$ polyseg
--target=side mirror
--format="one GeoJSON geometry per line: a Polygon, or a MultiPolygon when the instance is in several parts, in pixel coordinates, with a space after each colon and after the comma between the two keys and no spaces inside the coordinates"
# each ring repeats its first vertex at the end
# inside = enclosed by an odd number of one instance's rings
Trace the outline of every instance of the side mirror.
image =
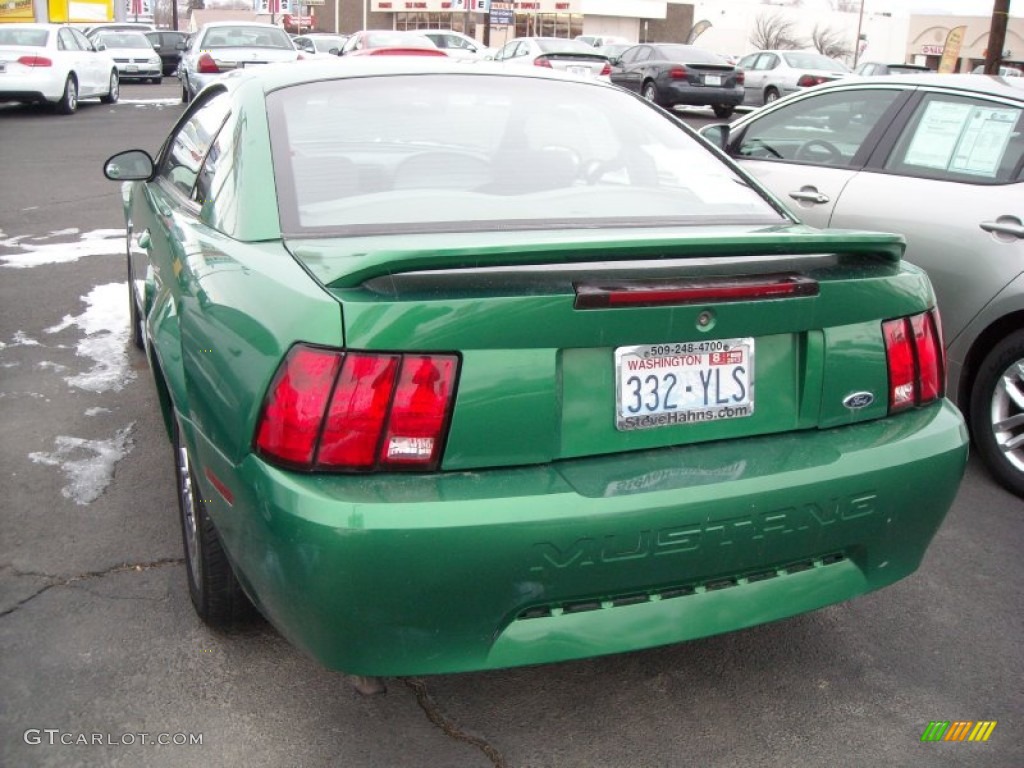
{"type": "Polygon", "coordinates": [[[102,43],[98,43],[94,46],[94,50],[98,51],[102,51],[106,50],[106,45],[102,43]]]}
{"type": "Polygon", "coordinates": [[[115,181],[147,181],[152,178],[154,171],[154,163],[149,154],[143,150],[130,150],[116,154],[107,160],[104,166],[104,174],[106,178],[115,181]]]}
{"type": "Polygon", "coordinates": [[[621,65],[621,57],[617,55],[612,55],[614,56],[609,57],[609,63],[613,66],[617,66],[621,65]]]}
{"type": "Polygon", "coordinates": [[[701,136],[726,153],[729,142],[730,134],[730,126],[727,124],[713,124],[704,127],[698,132],[701,136]]]}
{"type": "Polygon", "coordinates": [[[328,53],[332,55],[339,56],[340,54],[340,49],[336,47],[333,47],[328,50],[328,53]]]}

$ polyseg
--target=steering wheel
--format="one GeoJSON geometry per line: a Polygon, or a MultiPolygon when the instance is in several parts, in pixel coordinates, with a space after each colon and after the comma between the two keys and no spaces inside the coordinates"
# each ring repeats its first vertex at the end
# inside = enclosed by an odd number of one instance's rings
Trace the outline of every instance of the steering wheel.
{"type": "Polygon", "coordinates": [[[833,164],[841,162],[844,158],[843,153],[833,144],[823,139],[810,139],[802,144],[795,153],[794,160],[820,163],[825,164],[833,164]]]}

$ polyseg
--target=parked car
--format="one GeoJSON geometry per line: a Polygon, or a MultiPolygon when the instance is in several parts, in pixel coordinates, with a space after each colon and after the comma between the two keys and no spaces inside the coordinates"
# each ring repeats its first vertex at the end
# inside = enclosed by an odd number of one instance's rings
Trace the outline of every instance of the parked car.
{"type": "Polygon", "coordinates": [[[511,67],[542,67],[564,71],[579,77],[608,80],[611,73],[611,66],[608,59],[589,45],[579,41],[562,38],[532,37],[521,37],[510,40],[494,54],[493,60],[504,66],[511,67]]]}
{"type": "Polygon", "coordinates": [[[863,62],[858,65],[854,73],[859,76],[879,76],[893,74],[902,74],[929,73],[935,71],[924,65],[904,64],[888,64],[876,62],[863,62]]]}
{"type": "Polygon", "coordinates": [[[616,87],[543,69],[474,68],[442,59],[352,59],[344,66],[318,61],[246,71],[211,85],[184,111],[156,158],[139,149],[109,159],[106,176],[122,182],[133,338],[146,349],[171,443],[190,593],[199,616],[212,625],[229,624],[247,595],[290,640],[330,667],[366,676],[444,673],[559,661],[679,642],[798,614],[891,584],[915,570],[958,490],[968,442],[961,414],[942,396],[943,357],[928,278],[901,259],[903,240],[896,235],[814,230],[803,225],[740,170],[673,117],[616,87]]]}
{"type": "Polygon", "coordinates": [[[293,42],[297,48],[307,54],[314,56],[338,55],[348,37],[347,35],[323,33],[309,33],[292,38],[293,42]]]}
{"type": "Polygon", "coordinates": [[[176,74],[183,50],[188,39],[188,33],[170,30],[160,30],[144,33],[161,59],[163,75],[172,75],[176,74]]]}
{"type": "Polygon", "coordinates": [[[737,65],[745,71],[745,105],[758,106],[771,103],[781,97],[809,87],[841,78],[850,74],[849,68],[843,63],[815,51],[767,50],[749,54],[740,59],[737,65]]]}
{"type": "MultiPolygon", "coordinates": [[[[1021,77],[1024,73],[1020,68],[1006,65],[1000,65],[998,72],[998,76],[1003,77],[1021,77]]],[[[972,74],[984,74],[985,69],[983,63],[982,65],[978,65],[972,69],[972,74]]]]}
{"type": "Polygon", "coordinates": [[[87,25],[80,28],[83,33],[91,40],[100,32],[117,31],[130,31],[146,33],[155,30],[153,23],[141,22],[101,22],[95,24],[87,25]]]}
{"type": "Polygon", "coordinates": [[[742,103],[744,98],[744,72],[715,54],[693,46],[680,44],[647,43],[631,47],[613,62],[610,78],[617,85],[642,95],[645,99],[668,109],[682,105],[712,107],[716,116],[722,119],[731,116],[736,106],[742,103]]]}
{"type": "Polygon", "coordinates": [[[27,23],[0,23],[0,102],[51,103],[60,114],[72,114],[77,110],[80,99],[98,97],[104,103],[115,103],[119,96],[119,79],[116,63],[106,52],[97,51],[80,31],[66,25],[27,23]]]}
{"type": "Polygon", "coordinates": [[[428,38],[451,58],[458,60],[477,60],[494,51],[475,39],[462,33],[449,30],[422,29],[415,32],[428,38]]]}
{"type": "Polygon", "coordinates": [[[300,53],[283,29],[273,25],[255,22],[224,21],[208,23],[190,37],[188,47],[183,51],[178,70],[178,76],[182,86],[182,102],[188,102],[206,85],[225,74],[235,70],[278,62],[297,61],[300,53]]]}
{"type": "Polygon", "coordinates": [[[927,270],[936,289],[948,357],[947,390],[967,416],[976,448],[996,479],[1018,495],[1024,495],[1024,112],[1024,80],[945,74],[941,75],[898,75],[824,85],[737,120],[730,128],[704,129],[712,139],[721,140],[729,153],[813,227],[874,227],[903,234],[907,241],[907,259],[927,270]]]}
{"type": "Polygon", "coordinates": [[[121,80],[141,80],[161,84],[163,72],[163,62],[150,41],[143,33],[135,31],[100,31],[93,38],[93,44],[98,50],[107,52],[114,60],[121,80]]]}
{"type": "Polygon", "coordinates": [[[417,32],[388,30],[364,30],[355,33],[349,37],[339,54],[344,56],[357,51],[375,48],[406,49],[434,49],[439,50],[433,41],[417,32]]]}

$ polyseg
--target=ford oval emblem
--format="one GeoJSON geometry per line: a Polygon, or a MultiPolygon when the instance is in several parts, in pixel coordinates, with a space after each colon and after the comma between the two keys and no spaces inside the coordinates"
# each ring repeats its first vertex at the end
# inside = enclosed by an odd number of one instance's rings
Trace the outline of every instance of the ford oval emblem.
{"type": "Polygon", "coordinates": [[[875,398],[871,392],[862,391],[853,393],[845,397],[842,402],[845,407],[852,410],[856,410],[864,408],[872,404],[875,398]]]}

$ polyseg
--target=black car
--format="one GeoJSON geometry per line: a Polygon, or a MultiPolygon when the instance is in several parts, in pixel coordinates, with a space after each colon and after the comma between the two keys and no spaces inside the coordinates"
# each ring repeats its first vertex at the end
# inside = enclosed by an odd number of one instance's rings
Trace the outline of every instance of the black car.
{"type": "Polygon", "coordinates": [[[164,75],[171,75],[175,74],[183,50],[177,47],[179,43],[184,43],[188,37],[188,33],[176,31],[160,30],[145,33],[147,37],[162,60],[162,70],[164,75]]]}
{"type": "Polygon", "coordinates": [[[612,60],[611,81],[617,85],[640,94],[646,99],[668,109],[678,105],[711,106],[718,118],[728,118],[744,98],[744,72],[716,54],[690,45],[663,43],[652,43],[633,46],[612,60]]]}

